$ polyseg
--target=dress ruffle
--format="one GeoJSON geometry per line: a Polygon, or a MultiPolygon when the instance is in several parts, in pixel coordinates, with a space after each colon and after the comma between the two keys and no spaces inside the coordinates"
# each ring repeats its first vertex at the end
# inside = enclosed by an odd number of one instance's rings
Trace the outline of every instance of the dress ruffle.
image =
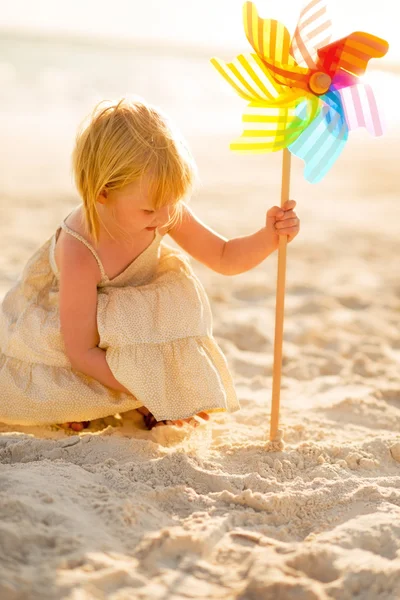
{"type": "Polygon", "coordinates": [[[148,344],[124,345],[118,348],[112,347],[107,350],[106,357],[109,366],[115,377],[119,381],[137,397],[143,399],[143,403],[153,414],[158,421],[166,419],[173,420],[187,418],[201,411],[217,412],[238,410],[235,392],[224,357],[212,337],[199,336],[178,339],[162,344],[148,344]]]}
{"type": "Polygon", "coordinates": [[[104,386],[96,380],[69,367],[63,367],[48,365],[41,363],[31,363],[0,353],[0,376],[1,386],[0,409],[0,421],[7,424],[17,424],[30,426],[62,423],[72,421],[83,421],[97,419],[143,406],[142,402],[128,394],[116,391],[104,386]]]}
{"type": "Polygon", "coordinates": [[[227,362],[212,334],[212,314],[208,298],[202,285],[185,258],[178,254],[168,256],[168,267],[159,270],[151,282],[141,286],[128,286],[124,288],[104,288],[98,297],[98,328],[100,339],[99,347],[106,349],[106,359],[114,376],[151,411],[157,420],[187,418],[203,410],[212,412],[235,411],[240,408],[227,362]]]}

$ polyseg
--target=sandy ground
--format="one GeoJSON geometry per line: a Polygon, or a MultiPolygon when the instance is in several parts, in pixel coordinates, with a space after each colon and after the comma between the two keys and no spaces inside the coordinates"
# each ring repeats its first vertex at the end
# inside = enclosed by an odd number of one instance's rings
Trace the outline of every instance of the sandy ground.
{"type": "MultiPolygon", "coordinates": [[[[80,435],[54,427],[31,428],[0,425],[0,600],[182,599],[299,600],[396,599],[400,597],[400,309],[399,244],[400,219],[397,133],[375,141],[361,130],[354,135],[332,172],[316,187],[303,181],[301,161],[293,159],[291,197],[297,200],[302,232],[288,247],[280,426],[284,436],[281,450],[268,445],[272,376],[275,306],[276,254],[249,272],[233,277],[223,277],[191,260],[209,295],[214,317],[214,335],[228,358],[242,408],[237,414],[213,416],[210,422],[194,430],[165,427],[148,432],[136,411],[95,421],[80,435]]],[[[229,137],[191,141],[203,182],[190,202],[197,215],[218,232],[229,238],[254,232],[264,223],[266,209],[279,202],[281,155],[242,157],[227,150],[229,137]]],[[[2,296],[16,278],[27,259],[78,201],[75,195],[55,189],[2,196],[0,207],[0,288],[2,296]]]]}

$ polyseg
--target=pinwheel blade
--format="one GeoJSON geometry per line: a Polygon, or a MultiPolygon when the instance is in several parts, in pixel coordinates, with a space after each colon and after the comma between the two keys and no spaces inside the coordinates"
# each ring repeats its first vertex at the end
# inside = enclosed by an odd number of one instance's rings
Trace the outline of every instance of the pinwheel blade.
{"type": "Polygon", "coordinates": [[[255,6],[252,2],[246,1],[243,7],[243,21],[246,34],[248,41],[265,64],[277,82],[287,86],[296,86],[307,90],[307,76],[309,69],[302,66],[297,65],[293,57],[290,53],[290,35],[284,24],[272,19],[263,19],[259,17],[255,6]]]}
{"type": "Polygon", "coordinates": [[[294,58],[290,55],[290,34],[286,27],[281,23],[272,19],[263,19],[259,17],[256,6],[252,2],[248,1],[243,4],[243,22],[246,35],[249,42],[259,56],[275,63],[276,62],[290,66],[296,65],[294,58]]]}
{"type": "Polygon", "coordinates": [[[282,150],[297,139],[302,132],[315,117],[320,107],[320,101],[310,93],[307,97],[300,90],[295,94],[291,93],[273,104],[251,102],[247,107],[242,118],[245,128],[241,136],[230,144],[230,149],[241,153],[261,153],[282,150]]]}
{"type": "Polygon", "coordinates": [[[327,103],[311,123],[302,133],[288,148],[293,154],[304,160],[305,164],[304,177],[311,183],[316,183],[320,181],[330,169],[341,153],[348,138],[348,127],[341,106],[339,92],[329,92],[320,98],[327,103]]]}
{"type": "Polygon", "coordinates": [[[349,129],[353,130],[359,127],[365,127],[370,134],[374,136],[379,136],[383,134],[383,129],[373,91],[370,85],[366,84],[357,84],[339,90],[346,119],[349,129]]]}
{"type": "Polygon", "coordinates": [[[318,69],[327,73],[333,78],[336,73],[344,71],[353,75],[360,76],[364,74],[370,59],[382,57],[387,53],[389,45],[385,40],[368,33],[362,32],[355,32],[347,36],[328,45],[318,49],[318,69]]]}
{"type": "Polygon", "coordinates": [[[257,54],[252,54],[246,55],[240,54],[234,61],[227,63],[215,57],[211,59],[211,63],[224,78],[235,90],[240,96],[249,101],[272,101],[279,97],[283,92],[283,87],[272,76],[262,61],[257,54]]]}
{"type": "Polygon", "coordinates": [[[302,10],[290,46],[290,53],[294,58],[299,66],[315,69],[317,64],[318,57],[317,50],[330,43],[332,28],[332,24],[327,12],[325,0],[311,0],[302,10]]]}
{"type": "Polygon", "coordinates": [[[310,114],[315,108],[311,106],[302,116],[298,114],[297,106],[299,102],[305,103],[298,95],[296,99],[293,99],[285,105],[277,104],[268,106],[264,103],[251,102],[247,107],[242,118],[245,128],[240,138],[233,141],[230,145],[230,149],[238,152],[251,153],[275,152],[284,148],[295,141],[310,121],[311,116],[310,114]]]}

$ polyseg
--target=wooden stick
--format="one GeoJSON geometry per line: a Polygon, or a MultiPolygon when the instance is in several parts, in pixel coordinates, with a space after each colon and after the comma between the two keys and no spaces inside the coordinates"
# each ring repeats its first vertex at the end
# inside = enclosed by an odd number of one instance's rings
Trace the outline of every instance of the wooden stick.
{"type": "MultiPolygon", "coordinates": [[[[282,356],[283,330],[285,289],[286,265],[287,235],[279,236],[276,304],[275,329],[274,352],[273,377],[272,396],[270,432],[270,440],[274,442],[277,438],[279,417],[282,356]]],[[[286,147],[283,151],[282,176],[281,195],[281,208],[289,198],[290,177],[291,153],[286,147]]]]}

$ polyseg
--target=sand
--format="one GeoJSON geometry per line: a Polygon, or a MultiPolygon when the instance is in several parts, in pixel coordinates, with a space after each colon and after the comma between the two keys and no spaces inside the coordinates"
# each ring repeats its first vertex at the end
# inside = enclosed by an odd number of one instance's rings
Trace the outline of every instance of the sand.
{"type": "MultiPolygon", "coordinates": [[[[283,437],[280,449],[268,444],[272,377],[275,306],[276,254],[249,272],[233,277],[219,276],[192,258],[192,265],[208,292],[214,316],[214,335],[228,358],[242,408],[238,413],[214,415],[209,422],[194,429],[165,427],[147,431],[137,411],[91,422],[90,428],[78,434],[55,427],[0,426],[0,600],[179,599],[302,600],[395,599],[400,597],[400,322],[398,134],[375,140],[359,130],[330,174],[316,187],[304,182],[301,161],[293,159],[292,192],[301,222],[301,233],[288,247],[280,423],[283,437]]],[[[263,225],[267,208],[279,202],[280,155],[245,157],[228,152],[229,137],[190,139],[201,172],[201,185],[190,201],[194,210],[209,226],[229,238],[249,234],[263,225]]],[[[77,203],[75,194],[56,187],[21,193],[17,186],[0,203],[0,294],[11,286],[27,259],[77,203]]]]}

